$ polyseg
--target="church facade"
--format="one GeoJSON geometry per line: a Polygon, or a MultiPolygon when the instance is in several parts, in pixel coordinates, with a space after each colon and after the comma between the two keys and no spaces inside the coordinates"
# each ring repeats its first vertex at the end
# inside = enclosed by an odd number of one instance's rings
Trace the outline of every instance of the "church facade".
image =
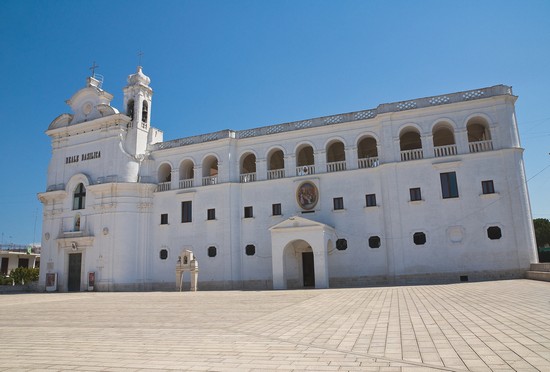
{"type": "Polygon", "coordinates": [[[101,81],[92,76],[67,102],[73,113],[59,115],[45,132],[53,141],[46,190],[38,195],[43,205],[42,261],[40,283],[44,288],[55,274],[59,291],[175,290],[178,286],[175,267],[181,263],[182,252],[191,251],[198,263],[198,289],[257,289],[320,288],[401,283],[444,282],[523,277],[530,264],[537,261],[528,192],[514,106],[516,99],[510,87],[503,85],[379,105],[373,109],[251,129],[223,131],[163,142],[163,132],[151,126],[153,93],[149,79],[140,68],[127,78],[122,111],[111,106],[112,95],[101,89],[101,81]]]}

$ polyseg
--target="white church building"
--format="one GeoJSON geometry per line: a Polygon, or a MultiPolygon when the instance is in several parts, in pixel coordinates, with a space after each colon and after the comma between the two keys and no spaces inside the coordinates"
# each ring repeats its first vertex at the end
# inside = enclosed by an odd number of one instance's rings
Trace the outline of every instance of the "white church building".
{"type": "Polygon", "coordinates": [[[52,151],[45,191],[38,195],[43,207],[41,286],[51,288],[55,277],[57,291],[175,290],[177,261],[185,250],[192,251],[198,263],[198,289],[259,289],[318,288],[428,282],[449,282],[523,277],[530,264],[537,261],[528,193],[514,105],[517,98],[510,87],[503,85],[385,104],[366,110],[244,130],[226,130],[164,142],[161,130],[152,127],[152,89],[140,66],[128,79],[121,111],[111,106],[112,95],[101,88],[101,80],[93,76],[67,102],[72,112],[60,115],[49,126],[46,133],[51,139],[52,151]]]}

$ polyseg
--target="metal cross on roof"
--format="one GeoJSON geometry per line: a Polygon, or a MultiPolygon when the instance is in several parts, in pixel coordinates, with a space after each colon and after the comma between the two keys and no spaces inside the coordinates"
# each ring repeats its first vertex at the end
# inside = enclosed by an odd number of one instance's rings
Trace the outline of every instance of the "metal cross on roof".
{"type": "Polygon", "coordinates": [[[99,67],[100,66],[95,64],[97,63],[94,61],[92,66],[88,69],[90,69],[92,73],[92,77],[93,77],[95,73],[95,69],[99,67]]]}
{"type": "Polygon", "coordinates": [[[140,50],[139,50],[137,54],[138,58],[138,66],[141,66],[141,58],[144,53],[140,50]]]}

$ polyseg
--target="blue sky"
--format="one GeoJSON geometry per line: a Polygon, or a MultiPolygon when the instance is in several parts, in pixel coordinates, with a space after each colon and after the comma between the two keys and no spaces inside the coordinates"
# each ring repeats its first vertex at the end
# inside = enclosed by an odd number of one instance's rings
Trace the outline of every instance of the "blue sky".
{"type": "Polygon", "coordinates": [[[44,133],[53,118],[70,110],[64,101],[84,85],[93,61],[100,66],[96,71],[105,77],[103,88],[115,96],[111,105],[121,109],[123,85],[138,63],[137,51],[143,51],[142,65],[153,86],[152,125],[164,131],[165,140],[225,129],[243,129],[376,107],[380,103],[392,102],[501,84],[511,85],[519,98],[516,105],[534,217],[550,218],[550,73],[550,1],[344,1],[102,1],[39,1],[3,0],[0,9],[1,124],[3,139],[0,149],[0,229],[2,243],[28,243],[41,240],[41,205],[35,195],[45,190],[47,168],[51,150],[49,139],[44,133]]]}

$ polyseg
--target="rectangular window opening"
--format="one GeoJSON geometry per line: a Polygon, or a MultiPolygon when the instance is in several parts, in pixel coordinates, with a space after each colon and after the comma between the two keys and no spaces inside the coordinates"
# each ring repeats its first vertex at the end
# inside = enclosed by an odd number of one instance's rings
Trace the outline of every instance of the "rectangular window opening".
{"type": "Polygon", "coordinates": [[[374,194],[367,194],[366,197],[366,207],[374,207],[377,205],[376,202],[376,195],[374,194]]]}
{"type": "Polygon", "coordinates": [[[491,194],[495,193],[493,180],[485,180],[487,181],[482,181],[482,190],[483,194],[491,194]]]}
{"type": "Polygon", "coordinates": [[[248,206],[244,207],[244,218],[253,218],[253,207],[251,206],[248,206]]]}
{"type": "Polygon", "coordinates": [[[281,204],[279,203],[275,204],[272,204],[272,215],[274,216],[278,216],[282,215],[282,211],[281,204]]]}
{"type": "Polygon", "coordinates": [[[410,188],[410,201],[417,201],[422,200],[421,193],[421,188],[410,188]]]}
{"type": "Polygon", "coordinates": [[[442,197],[445,199],[452,198],[456,198],[459,196],[457,183],[456,172],[447,172],[445,173],[441,173],[440,176],[442,192],[442,197]]]}
{"type": "Polygon", "coordinates": [[[333,198],[333,209],[336,210],[343,210],[344,208],[344,204],[343,197],[335,197],[337,198],[333,198]]]}
{"type": "Polygon", "coordinates": [[[208,209],[207,212],[207,220],[215,220],[216,218],[216,216],[215,209],[208,209]]]}
{"type": "Polygon", "coordinates": [[[168,214],[161,214],[161,225],[165,225],[168,224],[168,214]]]}
{"type": "Polygon", "coordinates": [[[188,223],[192,222],[192,201],[186,201],[182,202],[182,223],[188,223]]]}

